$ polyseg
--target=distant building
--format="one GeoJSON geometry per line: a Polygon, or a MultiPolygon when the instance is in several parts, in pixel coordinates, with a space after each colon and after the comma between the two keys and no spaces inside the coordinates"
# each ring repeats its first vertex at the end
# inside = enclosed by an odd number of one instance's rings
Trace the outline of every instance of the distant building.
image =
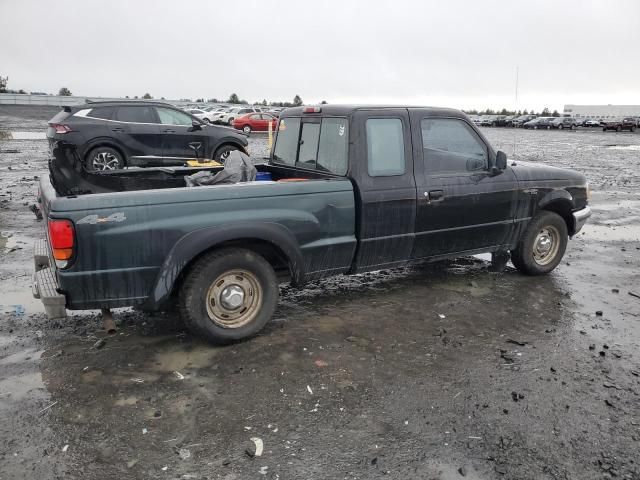
{"type": "Polygon", "coordinates": [[[564,105],[563,115],[567,116],[572,116],[576,118],[583,118],[587,117],[596,118],[614,118],[632,116],[630,117],[640,116],[640,105],[564,105]]]}

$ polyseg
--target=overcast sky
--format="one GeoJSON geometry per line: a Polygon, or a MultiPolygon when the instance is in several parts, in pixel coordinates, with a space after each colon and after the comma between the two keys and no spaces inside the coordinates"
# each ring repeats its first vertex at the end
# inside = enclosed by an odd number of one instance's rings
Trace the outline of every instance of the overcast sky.
{"type": "Polygon", "coordinates": [[[158,98],[227,98],[232,92],[249,101],[291,100],[298,93],[306,103],[320,102],[404,103],[465,108],[513,108],[515,104],[516,67],[519,71],[518,108],[562,108],[565,103],[592,104],[640,104],[640,1],[532,1],[411,1],[289,0],[285,1],[89,0],[0,0],[0,75],[9,76],[8,88],[55,93],[64,85],[75,94],[91,96],[142,96],[146,91],[158,98]]]}

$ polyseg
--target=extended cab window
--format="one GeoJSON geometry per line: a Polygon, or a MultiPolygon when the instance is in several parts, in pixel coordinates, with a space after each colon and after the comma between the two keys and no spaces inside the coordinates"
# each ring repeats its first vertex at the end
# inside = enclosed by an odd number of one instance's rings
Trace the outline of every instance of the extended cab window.
{"type": "Polygon", "coordinates": [[[405,173],[405,156],[402,120],[395,118],[380,118],[378,119],[367,119],[366,124],[368,169],[369,176],[388,176],[401,175],[405,173]]]}
{"type": "Polygon", "coordinates": [[[118,107],[115,120],[133,123],[157,123],[157,121],[152,108],[144,106],[128,106],[124,107],[118,107]]]}
{"type": "Polygon", "coordinates": [[[488,168],[488,156],[486,146],[476,134],[464,121],[456,119],[422,119],[421,124],[425,166],[427,174],[451,173],[467,173],[471,171],[483,170],[488,168]]]}
{"type": "Polygon", "coordinates": [[[278,126],[278,132],[273,157],[275,162],[298,166],[302,168],[311,169],[343,175],[347,172],[348,122],[346,118],[322,118],[321,122],[301,122],[300,118],[291,117],[280,119],[278,126]]]}

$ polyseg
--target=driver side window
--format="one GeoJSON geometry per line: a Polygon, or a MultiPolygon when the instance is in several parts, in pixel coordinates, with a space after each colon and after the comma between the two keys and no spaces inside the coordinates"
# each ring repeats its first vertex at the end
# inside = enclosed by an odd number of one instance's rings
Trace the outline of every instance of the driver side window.
{"type": "Polygon", "coordinates": [[[162,125],[176,125],[191,126],[193,121],[192,117],[184,113],[176,111],[171,109],[161,107],[156,109],[162,125]]]}
{"type": "Polygon", "coordinates": [[[421,125],[425,171],[428,175],[450,173],[468,173],[488,169],[488,156],[487,147],[471,128],[464,121],[457,119],[431,119],[422,119],[421,125]]]}

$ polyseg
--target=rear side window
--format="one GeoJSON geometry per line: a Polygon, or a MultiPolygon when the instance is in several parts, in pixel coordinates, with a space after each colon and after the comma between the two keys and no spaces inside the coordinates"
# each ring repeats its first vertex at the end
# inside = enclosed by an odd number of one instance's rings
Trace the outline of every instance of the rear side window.
{"type": "Polygon", "coordinates": [[[366,124],[368,171],[369,175],[373,177],[380,176],[388,176],[401,175],[405,173],[405,157],[403,131],[402,120],[394,118],[382,118],[378,119],[367,119],[366,124]]]}
{"type": "Polygon", "coordinates": [[[318,148],[318,143],[320,135],[320,123],[303,123],[301,132],[299,146],[298,163],[303,165],[301,166],[305,168],[315,168],[318,148]]]}
{"type": "Polygon", "coordinates": [[[116,114],[116,120],[124,122],[139,123],[158,123],[154,114],[152,107],[140,106],[128,106],[124,107],[118,107],[116,114]]]}
{"type": "Polygon", "coordinates": [[[92,108],[87,116],[93,118],[110,120],[112,118],[114,111],[114,107],[101,107],[97,108],[92,108]]]}

